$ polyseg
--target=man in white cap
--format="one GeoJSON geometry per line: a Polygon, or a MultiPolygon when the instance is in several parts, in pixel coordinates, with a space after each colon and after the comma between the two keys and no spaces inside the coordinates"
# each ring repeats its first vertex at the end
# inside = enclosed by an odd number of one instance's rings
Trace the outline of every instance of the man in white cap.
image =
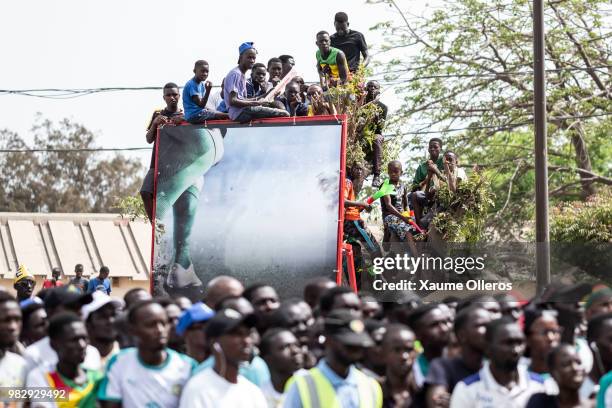
{"type": "Polygon", "coordinates": [[[106,361],[120,349],[117,339],[118,334],[115,322],[118,312],[123,306],[123,301],[109,296],[105,293],[101,291],[95,291],[92,295],[93,299],[90,303],[83,306],[81,310],[81,316],[86,325],[87,331],[89,336],[90,344],[96,348],[100,354],[102,366],[106,366],[106,361]]]}

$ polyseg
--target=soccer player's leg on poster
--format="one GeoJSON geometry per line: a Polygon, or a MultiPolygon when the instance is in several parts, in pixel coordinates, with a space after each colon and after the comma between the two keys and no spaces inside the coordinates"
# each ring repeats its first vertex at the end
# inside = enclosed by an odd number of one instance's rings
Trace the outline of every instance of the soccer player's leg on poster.
{"type": "Polygon", "coordinates": [[[173,241],[175,253],[174,258],[174,263],[168,275],[167,282],[167,286],[173,287],[202,286],[201,282],[195,273],[194,267],[191,261],[189,245],[189,239],[196,215],[201,187],[201,182],[200,185],[192,185],[182,194],[173,206],[174,225],[173,232],[173,241]]]}
{"type": "Polygon", "coordinates": [[[173,235],[174,257],[166,281],[166,285],[174,290],[202,286],[202,282],[198,277],[190,256],[189,240],[197,212],[199,198],[206,172],[213,166],[220,161],[223,155],[223,135],[225,130],[216,129],[204,129],[203,136],[199,140],[205,148],[205,153],[189,164],[183,167],[176,173],[168,177],[161,175],[158,181],[158,190],[156,218],[162,220],[171,205],[173,213],[173,235]]]}

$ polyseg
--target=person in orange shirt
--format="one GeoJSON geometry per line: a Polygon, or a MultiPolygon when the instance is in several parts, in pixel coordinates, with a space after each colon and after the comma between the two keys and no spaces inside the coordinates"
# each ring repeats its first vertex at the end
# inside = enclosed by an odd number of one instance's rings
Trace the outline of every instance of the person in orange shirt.
{"type": "Polygon", "coordinates": [[[364,270],[365,266],[360,247],[365,246],[371,258],[382,257],[381,247],[372,233],[367,228],[360,215],[361,211],[365,210],[370,211],[372,206],[364,201],[356,201],[353,185],[353,180],[359,180],[363,171],[363,167],[356,162],[347,172],[349,177],[345,178],[344,193],[344,208],[345,208],[343,228],[345,239],[352,246],[354,257],[355,271],[364,270]]]}

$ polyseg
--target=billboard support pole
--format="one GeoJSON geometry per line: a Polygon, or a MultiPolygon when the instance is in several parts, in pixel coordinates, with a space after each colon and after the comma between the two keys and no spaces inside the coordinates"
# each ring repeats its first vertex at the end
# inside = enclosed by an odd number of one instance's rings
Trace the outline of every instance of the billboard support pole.
{"type": "Polygon", "coordinates": [[[546,94],[545,59],[545,44],[544,11],[543,0],[534,0],[533,7],[534,90],[534,117],[535,139],[535,159],[536,225],[536,273],[537,293],[541,293],[550,282],[550,252],[548,210],[548,180],[547,157],[547,127],[546,94]]]}
{"type": "Polygon", "coordinates": [[[346,147],[347,129],[346,116],[342,115],[336,118],[342,124],[341,149],[340,159],[339,196],[338,223],[337,251],[336,268],[336,282],[339,286],[340,282],[341,284],[343,271],[342,264],[343,252],[342,248],[343,240],[344,205],[344,190],[346,174],[345,175],[346,161],[346,147]]]}

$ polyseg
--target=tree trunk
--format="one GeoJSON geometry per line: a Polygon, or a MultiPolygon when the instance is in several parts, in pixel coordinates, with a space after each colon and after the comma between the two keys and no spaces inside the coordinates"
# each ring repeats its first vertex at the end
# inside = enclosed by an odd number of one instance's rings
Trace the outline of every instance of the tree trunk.
{"type": "MultiPolygon", "coordinates": [[[[577,167],[588,171],[592,171],[592,168],[586,143],[583,136],[584,132],[583,126],[579,123],[571,132],[571,139],[575,152],[575,159],[577,167]]],[[[582,198],[584,199],[595,194],[596,190],[592,181],[582,181],[581,185],[582,187],[582,198]]],[[[587,175],[580,173],[579,176],[582,179],[589,179],[587,175]]]]}

